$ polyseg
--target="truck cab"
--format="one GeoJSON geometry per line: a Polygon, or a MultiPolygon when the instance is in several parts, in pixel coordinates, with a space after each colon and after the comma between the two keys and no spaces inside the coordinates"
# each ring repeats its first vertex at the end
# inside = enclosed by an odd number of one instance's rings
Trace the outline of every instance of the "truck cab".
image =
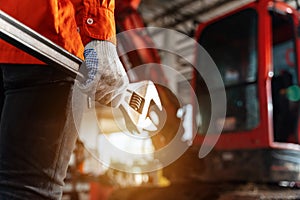
{"type": "MultiPolygon", "coordinates": [[[[299,14],[297,10],[282,1],[266,0],[260,0],[252,2],[200,24],[197,29],[196,40],[204,48],[214,61],[219,71],[225,85],[227,111],[224,119],[217,119],[224,123],[221,135],[212,152],[204,158],[206,169],[201,178],[207,180],[244,181],[278,182],[285,181],[300,181],[300,171],[299,102],[300,98],[299,81],[299,14]]],[[[203,145],[203,137],[213,137],[213,133],[207,133],[207,129],[210,122],[211,108],[210,95],[204,80],[199,73],[195,72],[194,81],[194,86],[198,99],[200,120],[194,145],[203,145]]],[[[200,51],[196,51],[196,65],[201,67],[200,51]]],[[[215,88],[213,92],[219,92],[219,88],[215,88]]]]}

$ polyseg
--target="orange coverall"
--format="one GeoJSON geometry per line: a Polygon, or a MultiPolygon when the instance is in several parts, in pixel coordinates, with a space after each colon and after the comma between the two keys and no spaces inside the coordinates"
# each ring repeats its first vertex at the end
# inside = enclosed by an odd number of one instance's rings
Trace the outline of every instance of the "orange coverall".
{"type": "MultiPolygon", "coordinates": [[[[36,31],[70,52],[75,55],[82,58],[84,46],[93,39],[104,40],[110,40],[114,41],[115,32],[114,9],[115,5],[114,0],[40,0],[36,1],[30,0],[0,0],[0,9],[36,31]]],[[[0,63],[23,64],[41,64],[42,62],[22,51],[0,40],[0,63]]]]}

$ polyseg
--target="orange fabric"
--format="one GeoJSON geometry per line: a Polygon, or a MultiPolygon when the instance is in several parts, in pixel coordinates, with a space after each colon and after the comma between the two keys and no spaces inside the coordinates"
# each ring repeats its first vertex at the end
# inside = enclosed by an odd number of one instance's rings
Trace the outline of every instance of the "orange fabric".
{"type": "MultiPolygon", "coordinates": [[[[65,49],[81,58],[82,58],[84,46],[93,39],[114,41],[115,33],[114,10],[115,5],[114,0],[40,0],[36,1],[30,0],[0,0],[0,9],[54,42],[65,49]]],[[[0,63],[38,64],[42,62],[20,50],[8,44],[2,40],[0,40],[0,63]]]]}

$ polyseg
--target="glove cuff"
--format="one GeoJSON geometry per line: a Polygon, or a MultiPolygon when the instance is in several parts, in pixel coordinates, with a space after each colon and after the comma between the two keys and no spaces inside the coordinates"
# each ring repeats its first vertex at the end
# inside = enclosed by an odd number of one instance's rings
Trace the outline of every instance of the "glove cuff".
{"type": "MultiPolygon", "coordinates": [[[[117,57],[118,59],[118,54],[117,52],[116,45],[108,41],[94,40],[93,40],[86,45],[84,49],[85,50],[84,53],[85,54],[89,52],[89,49],[92,49],[97,51],[97,54],[99,54],[99,56],[111,58],[113,59],[117,57]]],[[[88,55],[84,55],[85,57],[88,55]]]]}

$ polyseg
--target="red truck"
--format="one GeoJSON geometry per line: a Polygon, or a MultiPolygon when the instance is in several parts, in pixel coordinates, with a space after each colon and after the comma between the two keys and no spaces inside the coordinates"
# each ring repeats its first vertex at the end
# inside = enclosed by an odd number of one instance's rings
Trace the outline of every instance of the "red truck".
{"type": "MultiPolygon", "coordinates": [[[[225,118],[218,120],[223,120],[224,126],[218,141],[214,147],[213,151],[203,158],[207,169],[202,174],[204,180],[275,182],[298,182],[300,178],[300,142],[299,109],[300,91],[299,87],[300,29],[299,23],[300,17],[298,10],[284,1],[268,0],[257,0],[246,4],[199,25],[196,34],[196,39],[209,54],[220,71],[225,87],[227,103],[227,110],[225,118]]],[[[197,115],[201,118],[198,128],[198,134],[193,145],[199,146],[204,145],[203,138],[213,136],[213,133],[206,134],[211,114],[211,108],[210,95],[203,79],[199,73],[195,72],[194,81],[194,86],[199,101],[200,111],[197,115]]],[[[201,67],[201,60],[196,58],[196,64],[201,67]]],[[[219,92],[217,87],[212,92],[219,92]]]]}

